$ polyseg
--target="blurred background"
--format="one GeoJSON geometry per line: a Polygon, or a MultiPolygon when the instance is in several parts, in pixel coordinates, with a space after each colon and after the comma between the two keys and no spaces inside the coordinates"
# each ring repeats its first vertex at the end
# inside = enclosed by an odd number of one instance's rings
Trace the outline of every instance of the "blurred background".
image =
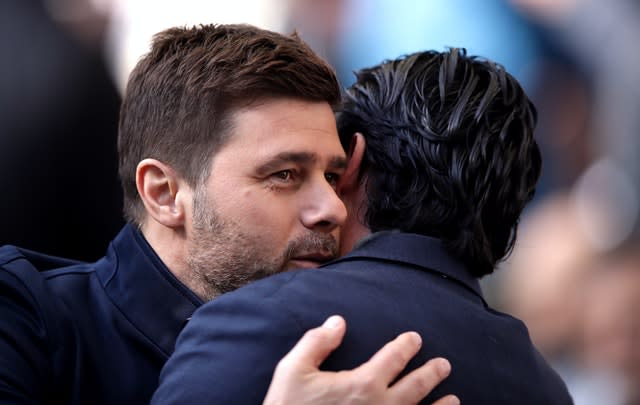
{"type": "Polygon", "coordinates": [[[544,171],[536,197],[522,218],[518,242],[513,254],[496,273],[482,281],[491,304],[524,320],[536,344],[567,382],[577,404],[640,404],[640,158],[640,0],[313,0],[0,0],[0,186],[2,193],[0,215],[0,244],[10,243],[45,252],[85,260],[97,259],[122,225],[116,150],[118,108],[128,73],[148,47],[152,34],[173,25],[244,22],[286,33],[295,30],[335,67],[343,87],[354,81],[353,71],[414,51],[457,46],[500,63],[521,82],[539,109],[538,138],[543,151],[544,171]]]}

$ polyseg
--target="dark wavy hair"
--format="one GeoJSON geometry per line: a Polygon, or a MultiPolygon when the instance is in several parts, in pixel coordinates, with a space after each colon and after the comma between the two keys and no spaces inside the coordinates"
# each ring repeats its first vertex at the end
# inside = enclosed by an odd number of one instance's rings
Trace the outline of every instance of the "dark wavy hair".
{"type": "Polygon", "coordinates": [[[208,164],[215,153],[229,139],[232,114],[238,109],[269,98],[290,97],[308,101],[326,101],[334,108],[340,101],[340,88],[333,68],[316,54],[296,33],[288,36],[248,25],[203,25],[189,28],[175,27],[159,33],[154,37],[150,52],[139,61],[130,76],[121,109],[118,140],[119,168],[124,194],[124,212],[128,221],[140,224],[146,212],[137,192],[135,174],[138,163],[145,158],[154,158],[172,166],[192,187],[208,176],[208,164]]]}
{"type": "Polygon", "coordinates": [[[454,48],[444,52],[427,51],[412,54],[356,72],[357,82],[347,90],[337,114],[338,128],[343,146],[347,149],[354,133],[361,131],[367,142],[360,178],[365,181],[368,199],[364,222],[373,232],[393,229],[440,238],[450,252],[464,261],[476,277],[492,273],[498,261],[506,257],[514,246],[519,218],[525,205],[532,199],[541,170],[541,154],[533,135],[537,117],[536,109],[517,81],[498,64],[475,56],[467,56],[465,49],[454,48]]]}

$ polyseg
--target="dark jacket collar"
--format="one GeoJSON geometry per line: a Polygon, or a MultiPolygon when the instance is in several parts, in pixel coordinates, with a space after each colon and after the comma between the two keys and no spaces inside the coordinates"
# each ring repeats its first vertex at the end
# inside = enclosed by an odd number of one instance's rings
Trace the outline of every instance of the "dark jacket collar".
{"type": "Polygon", "coordinates": [[[441,274],[444,278],[452,278],[477,294],[485,303],[478,279],[471,275],[465,265],[448,253],[439,239],[417,234],[394,231],[383,231],[374,233],[361,240],[355,247],[353,251],[343,257],[332,262],[333,263],[358,259],[374,259],[400,262],[441,274]]]}
{"type": "Polygon", "coordinates": [[[177,336],[188,318],[203,302],[171,273],[146,241],[140,231],[128,223],[112,242],[106,256],[96,263],[96,272],[110,298],[123,314],[128,319],[146,336],[168,355],[172,354],[177,336]]]}

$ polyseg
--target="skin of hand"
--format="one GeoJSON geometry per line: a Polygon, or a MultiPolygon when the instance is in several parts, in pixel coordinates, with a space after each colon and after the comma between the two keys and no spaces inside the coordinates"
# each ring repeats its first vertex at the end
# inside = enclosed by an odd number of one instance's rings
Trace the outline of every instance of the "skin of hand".
{"type": "MultiPolygon", "coordinates": [[[[450,362],[443,358],[432,359],[391,386],[389,385],[418,351],[422,343],[421,337],[416,332],[407,332],[400,335],[381,349],[367,362],[352,370],[336,372],[319,371],[319,367],[329,354],[339,346],[346,331],[346,322],[342,317],[335,315],[328,318],[322,326],[309,330],[286,356],[278,363],[269,389],[263,404],[268,405],[301,404],[307,405],[324,404],[416,404],[431,392],[433,388],[448,376],[451,370],[450,362]]],[[[455,395],[448,395],[433,403],[433,405],[455,405],[461,403],[455,395]]]]}

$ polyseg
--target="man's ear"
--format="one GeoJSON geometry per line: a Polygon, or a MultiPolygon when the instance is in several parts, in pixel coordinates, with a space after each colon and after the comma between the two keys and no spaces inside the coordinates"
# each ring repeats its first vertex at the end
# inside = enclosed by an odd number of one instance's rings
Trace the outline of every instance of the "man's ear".
{"type": "Polygon", "coordinates": [[[363,159],[366,146],[366,142],[363,135],[360,133],[355,133],[352,137],[347,158],[348,160],[347,167],[338,186],[338,193],[340,194],[356,190],[359,186],[361,164],[363,159]]]}
{"type": "Polygon", "coordinates": [[[185,182],[179,177],[173,168],[155,159],[148,158],[141,161],[138,165],[136,171],[136,182],[137,190],[143,202],[148,215],[156,221],[168,227],[176,227],[183,226],[185,218],[185,214],[184,195],[191,193],[185,182]]]}

